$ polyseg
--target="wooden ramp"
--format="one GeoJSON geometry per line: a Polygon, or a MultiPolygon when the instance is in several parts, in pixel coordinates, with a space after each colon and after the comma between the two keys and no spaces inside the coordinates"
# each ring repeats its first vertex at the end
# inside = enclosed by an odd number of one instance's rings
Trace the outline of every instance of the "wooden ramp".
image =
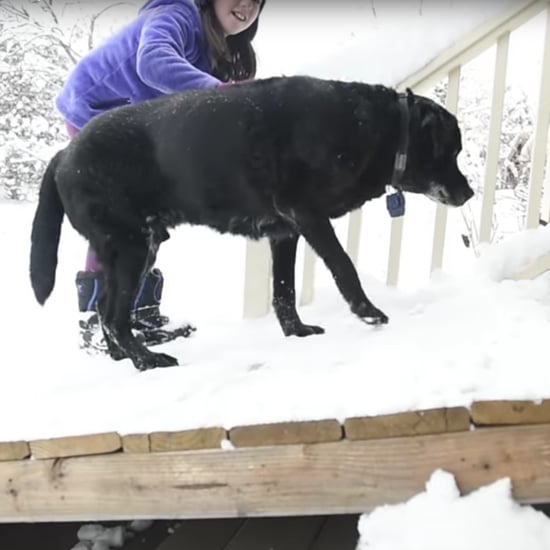
{"type": "Polygon", "coordinates": [[[461,407],[402,413],[376,417],[346,419],[236,427],[228,431],[219,427],[177,432],[124,435],[109,433],[45,440],[0,443],[0,522],[51,521],[98,521],[136,519],[177,519],[311,516],[364,513],[379,505],[403,502],[422,490],[435,469],[444,469],[454,474],[464,494],[506,476],[512,480],[515,499],[527,503],[550,503],[550,400],[539,403],[510,401],[498,402],[475,402],[469,410],[461,407]]]}

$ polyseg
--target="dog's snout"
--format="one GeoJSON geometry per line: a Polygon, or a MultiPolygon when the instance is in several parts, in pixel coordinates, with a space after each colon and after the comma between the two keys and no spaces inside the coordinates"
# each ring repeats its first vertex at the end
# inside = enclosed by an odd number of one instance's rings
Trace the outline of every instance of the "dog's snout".
{"type": "Polygon", "coordinates": [[[459,202],[458,206],[462,206],[464,204],[474,196],[474,191],[466,181],[465,184],[462,195],[463,196],[459,197],[459,202]]]}

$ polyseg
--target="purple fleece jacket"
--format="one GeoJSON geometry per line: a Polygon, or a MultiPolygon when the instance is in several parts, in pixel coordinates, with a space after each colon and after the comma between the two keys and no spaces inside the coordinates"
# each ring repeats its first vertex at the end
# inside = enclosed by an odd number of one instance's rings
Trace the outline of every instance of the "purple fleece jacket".
{"type": "Polygon", "coordinates": [[[208,88],[218,86],[221,82],[208,73],[211,69],[207,43],[198,9],[192,0],[149,0],[141,9],[137,18],[79,61],[56,99],[56,106],[67,122],[80,129],[93,117],[112,108],[153,98],[190,88],[208,88]]]}

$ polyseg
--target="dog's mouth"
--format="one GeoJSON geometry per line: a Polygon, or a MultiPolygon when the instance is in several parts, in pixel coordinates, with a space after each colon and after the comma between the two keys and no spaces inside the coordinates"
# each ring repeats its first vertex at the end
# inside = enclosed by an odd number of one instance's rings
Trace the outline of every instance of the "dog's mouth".
{"type": "Polygon", "coordinates": [[[456,207],[460,207],[472,197],[474,193],[470,188],[462,194],[451,195],[451,194],[442,184],[431,183],[429,190],[425,195],[430,199],[440,204],[456,207]]]}
{"type": "Polygon", "coordinates": [[[451,204],[451,199],[450,195],[446,189],[442,186],[438,184],[431,184],[429,190],[426,194],[427,197],[433,201],[445,205],[451,204]]]}

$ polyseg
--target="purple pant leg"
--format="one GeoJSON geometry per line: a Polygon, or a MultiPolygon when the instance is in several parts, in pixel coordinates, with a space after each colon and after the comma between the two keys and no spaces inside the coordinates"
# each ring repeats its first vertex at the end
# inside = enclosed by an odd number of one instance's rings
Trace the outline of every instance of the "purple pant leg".
{"type": "MultiPolygon", "coordinates": [[[[102,268],[97,258],[95,251],[89,246],[86,257],[85,267],[85,271],[92,272],[101,272],[102,268]]],[[[65,122],[67,131],[70,138],[73,138],[77,134],[79,130],[68,122],[65,122]]]]}

